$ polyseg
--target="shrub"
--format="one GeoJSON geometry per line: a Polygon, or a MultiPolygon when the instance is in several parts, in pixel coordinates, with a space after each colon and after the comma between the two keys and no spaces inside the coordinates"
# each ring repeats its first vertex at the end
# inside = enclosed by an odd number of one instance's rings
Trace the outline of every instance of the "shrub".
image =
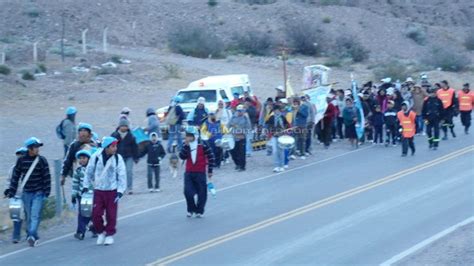
{"type": "Polygon", "coordinates": [[[323,18],[322,22],[327,24],[330,23],[331,23],[331,17],[327,16],[323,18]]]}
{"type": "Polygon", "coordinates": [[[474,31],[471,31],[466,38],[464,44],[466,48],[467,49],[473,51],[474,49],[474,31]]]}
{"type": "Polygon", "coordinates": [[[55,197],[53,196],[49,196],[51,197],[46,198],[43,205],[41,217],[42,217],[42,220],[46,220],[50,219],[54,217],[56,213],[56,206],[55,197]]]}
{"type": "Polygon", "coordinates": [[[432,53],[423,59],[422,62],[430,66],[437,68],[441,68],[442,70],[455,72],[462,71],[467,69],[470,63],[470,61],[468,57],[453,50],[448,48],[442,47],[436,47],[432,49],[432,53]]]}
{"type": "Polygon", "coordinates": [[[336,42],[333,48],[336,55],[341,58],[351,58],[355,62],[361,62],[367,60],[370,52],[364,47],[356,37],[349,35],[342,35],[336,39],[336,42]]]}
{"type": "Polygon", "coordinates": [[[121,57],[117,55],[113,55],[112,57],[111,55],[110,61],[117,64],[121,64],[122,62],[121,57]]]}
{"type": "Polygon", "coordinates": [[[36,18],[40,16],[40,11],[36,9],[30,9],[26,11],[23,13],[32,18],[36,18]]]}
{"type": "Polygon", "coordinates": [[[36,68],[35,72],[40,73],[45,73],[47,72],[47,68],[45,64],[41,63],[39,64],[37,64],[37,70],[36,68]]]}
{"type": "Polygon", "coordinates": [[[392,61],[387,63],[376,66],[373,71],[375,78],[379,80],[383,78],[390,77],[394,80],[404,80],[412,74],[406,66],[402,63],[398,61],[392,61]]]}
{"type": "Polygon", "coordinates": [[[165,77],[165,78],[170,79],[176,79],[180,77],[179,71],[179,67],[177,65],[173,64],[165,64],[164,67],[167,73],[165,77]]]}
{"type": "Polygon", "coordinates": [[[426,42],[426,35],[425,31],[421,28],[413,26],[409,27],[408,27],[405,33],[405,36],[411,39],[416,43],[420,45],[424,45],[426,42]]]}
{"type": "Polygon", "coordinates": [[[295,53],[305,54],[303,55],[317,56],[321,54],[322,48],[321,44],[325,42],[324,41],[322,31],[313,21],[307,20],[293,20],[286,23],[285,33],[290,43],[291,47],[295,53]]]}
{"type": "Polygon", "coordinates": [[[240,53],[247,54],[258,55],[262,56],[268,54],[273,45],[273,39],[269,34],[255,30],[248,31],[235,33],[233,37],[233,42],[230,48],[240,53]]]}
{"type": "Polygon", "coordinates": [[[217,0],[208,0],[207,5],[208,3],[208,6],[212,7],[217,6],[218,3],[217,0]]]}
{"type": "Polygon", "coordinates": [[[25,80],[35,80],[35,76],[31,73],[29,71],[25,71],[22,75],[22,79],[25,80]]]}
{"type": "Polygon", "coordinates": [[[325,66],[330,67],[341,67],[342,65],[342,60],[340,58],[334,57],[332,57],[328,59],[324,64],[325,66]]]}
{"type": "Polygon", "coordinates": [[[212,57],[217,58],[222,57],[225,48],[222,40],[209,29],[205,27],[193,24],[179,24],[168,33],[168,44],[171,50],[174,52],[190,56],[201,58],[205,58],[212,57]]]}
{"type": "Polygon", "coordinates": [[[4,65],[0,65],[0,74],[7,75],[9,75],[11,73],[11,69],[8,66],[4,65]]]}

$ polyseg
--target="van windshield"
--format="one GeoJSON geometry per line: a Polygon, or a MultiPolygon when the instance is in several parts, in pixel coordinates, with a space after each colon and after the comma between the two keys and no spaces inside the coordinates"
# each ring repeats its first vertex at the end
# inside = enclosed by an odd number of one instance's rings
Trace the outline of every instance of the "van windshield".
{"type": "Polygon", "coordinates": [[[182,97],[182,99],[181,103],[197,103],[197,99],[200,97],[204,97],[207,103],[208,102],[216,102],[216,91],[214,90],[197,90],[193,91],[183,91],[178,93],[178,95],[182,97]]]}
{"type": "Polygon", "coordinates": [[[232,87],[231,89],[232,95],[236,93],[240,94],[238,95],[243,95],[244,91],[244,87],[242,86],[235,86],[237,87],[232,87]]]}

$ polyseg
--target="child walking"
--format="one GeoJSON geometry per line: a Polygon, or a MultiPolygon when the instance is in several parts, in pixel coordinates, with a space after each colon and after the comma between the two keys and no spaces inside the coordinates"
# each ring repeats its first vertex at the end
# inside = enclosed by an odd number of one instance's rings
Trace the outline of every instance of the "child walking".
{"type": "Polygon", "coordinates": [[[397,130],[398,127],[397,122],[397,112],[394,107],[394,103],[393,99],[388,101],[387,109],[384,114],[384,120],[386,128],[386,141],[385,145],[387,148],[391,142],[393,146],[396,146],[397,130]]]}
{"type": "Polygon", "coordinates": [[[378,105],[375,106],[375,111],[370,118],[371,123],[374,129],[375,134],[374,137],[374,144],[384,145],[383,144],[383,133],[384,119],[384,115],[381,111],[381,107],[378,105]]]}
{"type": "Polygon", "coordinates": [[[409,104],[406,100],[402,104],[402,110],[397,113],[397,116],[401,127],[400,131],[402,134],[402,157],[407,156],[408,150],[409,146],[411,150],[411,155],[415,155],[415,150],[414,137],[416,130],[416,113],[409,108],[409,104]]]}
{"type": "MultiPolygon", "coordinates": [[[[85,174],[87,167],[91,154],[88,150],[79,150],[75,156],[78,162],[79,166],[76,170],[72,178],[72,196],[71,202],[74,206],[78,205],[78,214],[77,223],[78,221],[76,232],[74,235],[75,238],[79,240],[83,240],[86,232],[87,227],[91,221],[91,217],[84,216],[81,212],[81,193],[84,187],[84,180],[85,174]]],[[[88,189],[92,189],[92,187],[88,187],[88,189]]]]}
{"type": "Polygon", "coordinates": [[[156,132],[152,132],[150,135],[150,142],[140,155],[141,158],[147,153],[147,162],[148,166],[147,168],[148,188],[150,193],[155,192],[160,192],[160,168],[161,162],[166,155],[164,148],[161,143],[156,132]],[[155,182],[153,186],[153,178],[155,182]]]}

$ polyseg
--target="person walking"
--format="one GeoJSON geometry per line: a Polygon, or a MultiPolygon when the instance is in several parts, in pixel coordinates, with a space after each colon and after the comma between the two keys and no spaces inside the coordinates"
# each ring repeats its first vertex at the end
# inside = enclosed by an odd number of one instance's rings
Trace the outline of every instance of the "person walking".
{"type": "Polygon", "coordinates": [[[184,194],[187,205],[187,217],[191,218],[194,214],[198,218],[204,217],[205,207],[207,199],[207,178],[212,178],[214,163],[214,155],[210,146],[199,138],[197,128],[189,126],[186,130],[186,135],[185,142],[182,149],[180,151],[179,156],[182,160],[186,160],[185,166],[184,183],[184,194]],[[194,199],[197,194],[197,203],[194,199]],[[207,169],[207,177],[206,176],[206,167],[207,169]]]}
{"type": "Polygon", "coordinates": [[[371,119],[371,125],[373,126],[374,130],[374,144],[376,144],[383,145],[384,141],[383,140],[383,133],[384,119],[384,115],[381,111],[381,109],[380,105],[376,105],[375,110],[370,119],[371,119]]]}
{"type": "MultiPolygon", "coordinates": [[[[23,221],[24,220],[20,217],[24,214],[20,214],[20,216],[18,219],[13,219],[13,224],[12,243],[15,244],[19,243],[21,239],[21,232],[23,221]]],[[[15,169],[16,164],[12,165],[9,171],[8,176],[6,190],[8,190],[11,185],[13,174],[14,169],[15,169]]],[[[21,157],[25,155],[28,151],[25,147],[21,147],[17,149],[15,153],[16,157],[17,160],[21,157]]],[[[5,196],[7,196],[7,193],[5,193],[5,196]]],[[[26,213],[24,216],[26,217],[26,213]]]]}
{"type": "Polygon", "coordinates": [[[65,185],[66,177],[68,176],[72,176],[76,159],[75,155],[79,150],[86,149],[94,149],[99,145],[93,140],[92,127],[89,123],[79,123],[77,129],[77,138],[71,143],[66,156],[63,161],[61,173],[61,185],[65,185]]]}
{"type": "Polygon", "coordinates": [[[427,93],[428,91],[429,97],[423,102],[422,113],[422,117],[426,126],[426,130],[429,144],[429,148],[436,150],[438,147],[440,141],[439,137],[440,129],[440,121],[443,116],[444,108],[441,100],[437,96],[435,90],[432,88],[428,88],[427,93]]]}
{"type": "Polygon", "coordinates": [[[118,209],[118,203],[126,189],[126,169],[124,161],[121,155],[117,154],[118,146],[117,148],[118,140],[113,137],[106,136],[102,140],[102,148],[92,155],[86,171],[82,193],[88,192],[91,185],[94,189],[94,206],[92,214],[93,227],[98,235],[97,241],[97,245],[110,245],[114,244],[114,236],[116,232],[117,217],[118,209]],[[103,218],[105,215],[105,222],[103,218]]]}
{"type": "Polygon", "coordinates": [[[424,135],[424,120],[422,116],[422,109],[425,99],[428,95],[426,91],[418,85],[414,86],[411,92],[413,104],[412,109],[417,115],[416,120],[416,134],[419,135],[421,134],[424,135]]]}
{"type": "Polygon", "coordinates": [[[474,102],[474,92],[470,91],[469,84],[470,83],[465,83],[462,90],[458,93],[459,102],[459,106],[461,118],[461,122],[464,127],[464,130],[465,134],[469,134],[469,130],[471,123],[471,113],[473,108],[474,102]]]}
{"type": "MultiPolygon", "coordinates": [[[[88,226],[92,218],[84,216],[81,212],[81,200],[84,182],[85,175],[88,163],[92,153],[88,150],[81,150],[76,153],[76,159],[78,160],[79,166],[76,170],[72,178],[72,183],[71,202],[74,206],[78,206],[77,228],[74,237],[79,240],[83,240],[88,226]]],[[[87,188],[92,190],[92,187],[87,188]]],[[[93,232],[94,236],[95,234],[94,230],[93,232]]]]}
{"type": "Polygon", "coordinates": [[[340,89],[336,91],[337,95],[336,99],[338,111],[337,122],[337,134],[340,140],[342,140],[344,139],[343,128],[344,122],[343,115],[343,111],[345,107],[344,90],[340,89]]]}
{"type": "Polygon", "coordinates": [[[26,216],[27,240],[29,245],[33,247],[37,246],[39,239],[38,230],[41,220],[41,213],[45,199],[49,197],[51,189],[51,178],[50,171],[47,159],[40,155],[40,148],[44,145],[37,137],[31,137],[25,141],[24,145],[28,150],[24,156],[19,157],[14,168],[9,188],[4,191],[4,195],[9,198],[13,198],[19,190],[22,194],[21,196],[26,216]]]}
{"type": "MultiPolygon", "coordinates": [[[[156,114],[156,111],[154,110],[155,109],[151,107],[146,110],[146,119],[147,125],[144,129],[145,132],[149,135],[154,132],[158,134],[158,136],[161,136],[160,123],[159,119],[156,114]]],[[[128,128],[130,128],[130,123],[128,123],[128,128]]],[[[122,121],[124,120],[119,120],[119,124],[122,121]]]]}
{"type": "Polygon", "coordinates": [[[284,171],[285,161],[285,150],[279,145],[278,140],[281,136],[285,135],[285,130],[289,128],[289,124],[285,117],[281,111],[282,107],[277,105],[274,108],[272,113],[266,122],[266,127],[268,131],[270,137],[270,141],[272,148],[274,160],[274,167],[273,172],[280,172],[284,171]]]}
{"type": "MultiPolygon", "coordinates": [[[[138,146],[135,138],[131,132],[129,126],[128,120],[122,119],[119,123],[118,127],[115,132],[112,133],[111,136],[118,140],[118,154],[120,154],[124,161],[126,167],[127,183],[127,191],[129,195],[133,194],[133,164],[138,163],[139,157],[138,150],[138,146]]],[[[151,133],[159,134],[153,131],[151,133]]]]}
{"type": "Polygon", "coordinates": [[[358,141],[355,127],[358,120],[358,112],[355,106],[354,105],[352,98],[348,97],[347,97],[345,101],[345,107],[343,111],[343,115],[345,131],[344,135],[350,142],[352,147],[357,147],[358,143],[358,141]]]}
{"type": "Polygon", "coordinates": [[[59,126],[58,127],[59,133],[58,135],[63,139],[64,151],[64,157],[66,157],[69,147],[74,140],[76,136],[76,127],[75,120],[77,112],[76,108],[72,106],[71,106],[66,109],[66,118],[62,120],[59,126]]]}
{"type": "Polygon", "coordinates": [[[243,105],[239,105],[236,107],[236,111],[229,123],[229,130],[232,134],[234,138],[235,142],[234,149],[231,150],[231,156],[236,166],[235,170],[240,171],[245,171],[246,167],[246,133],[250,130],[251,126],[249,118],[245,114],[245,109],[243,105]]]}
{"type": "Polygon", "coordinates": [[[196,126],[196,127],[200,128],[205,121],[207,120],[209,111],[206,107],[205,105],[206,99],[203,97],[199,97],[197,100],[197,105],[195,109],[194,109],[190,112],[189,113],[187,117],[188,125],[196,126]]]}
{"type": "Polygon", "coordinates": [[[458,100],[454,89],[449,87],[448,81],[444,80],[441,83],[441,89],[438,90],[437,93],[438,98],[442,101],[444,110],[442,120],[441,122],[444,135],[442,139],[447,141],[448,137],[448,127],[450,130],[453,138],[457,137],[456,136],[454,129],[453,117],[458,114],[458,100]]]}
{"type": "Polygon", "coordinates": [[[332,103],[332,102],[334,95],[330,94],[326,97],[326,100],[328,105],[321,123],[322,129],[321,134],[325,149],[328,149],[332,141],[332,124],[337,114],[337,110],[335,106],[332,103]]]}
{"type": "Polygon", "coordinates": [[[246,156],[250,157],[252,155],[253,149],[253,142],[255,138],[256,126],[257,128],[258,120],[258,113],[256,108],[253,103],[251,98],[249,96],[248,98],[244,98],[245,114],[249,119],[251,126],[249,131],[247,132],[246,137],[246,156]]]}
{"type": "Polygon", "coordinates": [[[150,134],[150,141],[144,149],[140,157],[147,155],[147,172],[148,186],[149,192],[161,192],[160,185],[160,170],[161,162],[166,155],[166,153],[162,145],[157,133],[154,132],[150,134]],[[153,186],[153,176],[155,181],[153,186]]]}
{"type": "Polygon", "coordinates": [[[309,155],[308,156],[312,154],[311,149],[313,135],[315,124],[316,112],[316,108],[314,104],[310,101],[310,96],[305,94],[301,96],[302,104],[306,105],[308,107],[309,113],[307,120],[307,131],[305,145],[305,155],[309,155]]]}
{"type": "Polygon", "coordinates": [[[415,146],[414,139],[416,128],[416,113],[409,108],[409,104],[407,101],[403,101],[401,108],[403,109],[397,113],[397,117],[401,127],[400,130],[402,134],[402,157],[408,156],[407,155],[409,147],[411,151],[411,155],[415,155],[415,146]]]}
{"type": "Polygon", "coordinates": [[[388,147],[391,143],[395,148],[398,134],[397,132],[398,128],[397,117],[397,112],[394,107],[394,102],[393,100],[389,100],[388,102],[386,111],[384,113],[384,120],[386,131],[386,139],[385,146],[388,147]]]}
{"type": "Polygon", "coordinates": [[[292,125],[294,128],[294,132],[296,144],[296,150],[298,154],[302,160],[306,159],[305,153],[306,151],[306,144],[307,124],[309,113],[308,106],[301,104],[300,98],[295,97],[293,100],[293,121],[292,125]]]}
{"type": "Polygon", "coordinates": [[[209,114],[209,119],[202,125],[201,130],[201,136],[206,136],[208,143],[212,150],[215,158],[215,164],[214,164],[216,168],[220,168],[221,163],[223,159],[223,151],[221,147],[216,145],[216,141],[222,140],[223,135],[229,133],[225,125],[219,121],[218,121],[215,113],[211,111],[209,114]]]}
{"type": "Polygon", "coordinates": [[[185,114],[180,104],[182,100],[182,96],[174,96],[172,100],[167,112],[166,118],[166,122],[168,126],[168,142],[167,149],[168,153],[172,153],[173,142],[176,140],[178,148],[181,149],[182,145],[181,129],[183,121],[185,118],[185,114]]]}

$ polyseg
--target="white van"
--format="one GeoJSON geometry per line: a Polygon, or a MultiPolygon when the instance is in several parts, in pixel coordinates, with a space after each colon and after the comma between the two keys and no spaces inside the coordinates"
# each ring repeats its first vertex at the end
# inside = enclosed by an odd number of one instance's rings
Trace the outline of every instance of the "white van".
{"type": "MultiPolygon", "coordinates": [[[[233,94],[238,93],[241,97],[246,90],[252,95],[253,95],[248,75],[246,74],[238,74],[234,75],[228,75],[210,76],[190,83],[187,88],[179,90],[176,95],[181,97],[182,100],[180,104],[184,112],[187,114],[195,108],[197,104],[197,99],[203,96],[206,100],[205,106],[210,111],[214,111],[217,109],[219,100],[229,101],[233,100],[233,94]]],[[[165,121],[165,114],[169,107],[163,107],[157,110],[157,114],[161,121],[165,121]]]]}

